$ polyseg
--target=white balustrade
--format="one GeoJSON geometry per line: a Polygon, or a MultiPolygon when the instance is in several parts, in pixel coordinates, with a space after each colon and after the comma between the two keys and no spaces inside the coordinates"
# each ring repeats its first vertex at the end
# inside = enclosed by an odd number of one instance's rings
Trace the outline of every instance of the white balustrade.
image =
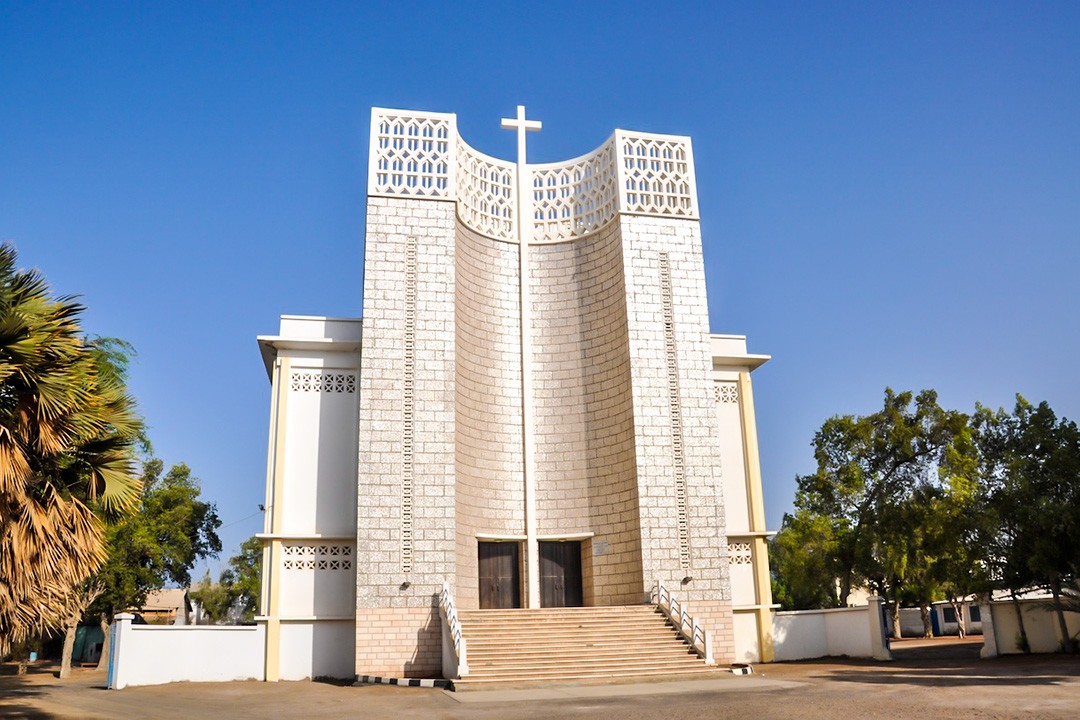
{"type": "Polygon", "coordinates": [[[715,665],[712,647],[711,634],[706,631],[695,618],[690,615],[686,606],[677,599],[661,582],[657,581],[653,594],[655,603],[658,608],[669,620],[678,632],[708,665],[715,665]]]}
{"type": "Polygon", "coordinates": [[[442,619],[443,671],[445,678],[450,679],[465,677],[469,674],[466,643],[452,594],[448,583],[444,582],[441,591],[439,601],[440,615],[442,619]]]}

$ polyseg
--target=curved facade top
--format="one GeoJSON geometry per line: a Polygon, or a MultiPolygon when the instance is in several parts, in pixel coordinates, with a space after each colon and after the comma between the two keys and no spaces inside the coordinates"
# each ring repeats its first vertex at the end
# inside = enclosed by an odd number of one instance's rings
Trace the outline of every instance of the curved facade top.
{"type": "MultiPolygon", "coordinates": [[[[617,130],[601,146],[584,156],[561,162],[526,166],[532,184],[531,237],[534,244],[571,240],[601,228],[618,213],[698,219],[698,206],[690,137],[617,130]]],[[[517,197],[515,164],[475,151],[458,135],[455,114],[373,108],[368,189],[369,196],[410,197],[456,201],[458,218],[472,230],[495,239],[516,243],[519,215],[513,198],[517,197]]]]}

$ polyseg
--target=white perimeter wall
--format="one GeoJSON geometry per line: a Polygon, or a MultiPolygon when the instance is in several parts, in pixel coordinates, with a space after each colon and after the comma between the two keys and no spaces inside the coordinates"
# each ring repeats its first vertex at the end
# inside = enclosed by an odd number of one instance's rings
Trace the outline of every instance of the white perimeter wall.
{"type": "MultiPolygon", "coordinates": [[[[1048,600],[1021,600],[1020,604],[1025,629],[1031,651],[1035,653],[1047,653],[1058,652],[1061,640],[1057,614],[1047,609],[1048,600]]],[[[996,654],[1014,654],[1022,652],[1016,643],[1019,633],[1019,625],[1012,601],[999,601],[991,604],[989,610],[992,616],[992,628],[988,628],[985,622],[987,615],[987,605],[982,607],[984,639],[984,656],[996,654]],[[996,652],[987,653],[992,640],[995,645],[996,652]]],[[[1067,629],[1071,637],[1076,637],[1080,630],[1080,614],[1066,611],[1065,616],[1067,629]]]]}
{"type": "Polygon", "coordinates": [[[924,627],[920,608],[901,608],[900,617],[901,635],[905,638],[921,638],[924,634],[924,627]]]}
{"type": "MultiPolygon", "coordinates": [[[[758,636],[757,615],[755,611],[735,611],[733,619],[734,623],[735,649],[735,662],[752,663],[759,662],[761,658],[760,648],[758,636]]],[[[734,572],[733,574],[733,587],[734,585],[734,572]]]]}
{"type": "Polygon", "coordinates": [[[871,657],[882,659],[889,657],[888,646],[883,635],[878,601],[874,600],[864,607],[801,611],[776,612],[773,617],[773,636],[776,661],[789,661],[830,656],[871,657]]]}
{"type": "Polygon", "coordinates": [[[119,689],[129,686],[162,684],[181,681],[207,682],[264,679],[265,626],[173,626],[131,625],[129,620],[118,619],[109,676],[109,688],[119,689]]]}
{"type": "Polygon", "coordinates": [[[355,623],[351,620],[345,621],[283,622],[281,626],[279,672],[282,680],[299,680],[322,677],[345,678],[354,678],[354,645],[355,623]]]}

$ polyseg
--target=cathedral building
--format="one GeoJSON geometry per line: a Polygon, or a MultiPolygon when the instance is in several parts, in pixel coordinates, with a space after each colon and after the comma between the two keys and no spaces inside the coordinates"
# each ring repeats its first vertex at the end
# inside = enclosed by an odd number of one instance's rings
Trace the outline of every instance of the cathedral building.
{"type": "Polygon", "coordinates": [[[658,582],[683,603],[709,638],[716,664],[771,659],[771,601],[751,374],[768,356],[748,354],[744,336],[710,334],[692,149],[690,138],[618,130],[592,153],[564,162],[537,164],[526,161],[526,132],[541,128],[520,109],[502,125],[518,134],[518,156],[512,162],[478,153],[458,134],[455,115],[374,108],[371,117],[362,318],[282,316],[279,334],[258,339],[272,388],[260,624],[266,625],[266,679],[326,676],[439,677],[447,672],[446,601],[468,618],[525,616],[545,608],[579,608],[577,618],[655,603],[658,582]]]}

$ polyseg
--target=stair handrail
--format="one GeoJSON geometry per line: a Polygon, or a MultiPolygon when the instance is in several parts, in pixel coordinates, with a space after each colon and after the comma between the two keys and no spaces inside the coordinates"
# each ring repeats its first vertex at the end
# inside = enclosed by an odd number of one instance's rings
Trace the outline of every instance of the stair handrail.
{"type": "Polygon", "coordinates": [[[443,581],[439,601],[439,606],[445,629],[449,631],[456,660],[457,676],[462,677],[468,675],[469,671],[467,660],[467,648],[456,606],[448,582],[443,581]]]}
{"type": "Polygon", "coordinates": [[[693,650],[709,665],[715,664],[712,648],[711,634],[693,617],[689,614],[686,607],[658,580],[653,592],[655,597],[654,603],[673,625],[678,633],[688,642],[693,650]]]}

